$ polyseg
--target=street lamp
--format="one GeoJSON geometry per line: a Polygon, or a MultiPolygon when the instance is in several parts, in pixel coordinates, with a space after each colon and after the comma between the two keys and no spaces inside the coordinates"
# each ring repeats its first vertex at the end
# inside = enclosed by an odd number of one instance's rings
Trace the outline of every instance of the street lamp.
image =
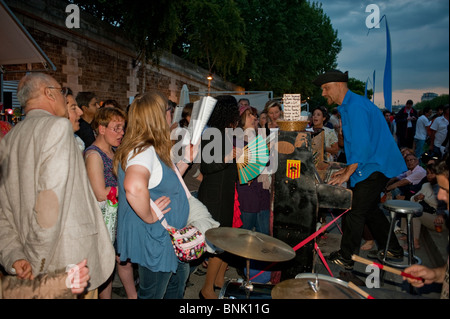
{"type": "Polygon", "coordinates": [[[210,73],[207,77],[208,83],[208,95],[210,95],[210,90],[211,82],[213,79],[212,75],[210,73]]]}

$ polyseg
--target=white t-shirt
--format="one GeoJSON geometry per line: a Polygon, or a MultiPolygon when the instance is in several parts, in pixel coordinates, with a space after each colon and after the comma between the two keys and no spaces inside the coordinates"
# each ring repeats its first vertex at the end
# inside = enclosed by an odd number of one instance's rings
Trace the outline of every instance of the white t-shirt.
{"type": "Polygon", "coordinates": [[[439,116],[441,117],[436,118],[430,128],[435,131],[436,131],[434,143],[434,146],[436,146],[440,147],[445,139],[447,134],[447,130],[449,123],[449,121],[443,116],[439,116]]]}
{"type": "Polygon", "coordinates": [[[162,175],[163,173],[161,164],[158,158],[155,150],[153,146],[149,146],[145,151],[143,151],[131,159],[130,158],[134,152],[130,152],[125,170],[129,167],[133,165],[140,165],[148,169],[150,173],[150,176],[148,189],[151,189],[159,185],[162,179],[162,175]]]}
{"type": "Polygon", "coordinates": [[[426,140],[427,135],[427,131],[426,127],[429,126],[431,121],[424,115],[421,115],[417,121],[416,126],[416,132],[414,138],[418,139],[419,140],[426,140]]]}
{"type": "MultiPolygon", "coordinates": [[[[412,124],[411,120],[407,120],[407,128],[412,128],[412,124]]],[[[408,117],[412,116],[411,115],[412,109],[407,110],[405,107],[405,112],[408,113],[408,117]]]]}
{"type": "MultiPolygon", "coordinates": [[[[437,209],[438,205],[438,200],[434,191],[433,186],[431,183],[427,182],[422,185],[421,189],[416,193],[419,194],[423,194],[424,196],[424,201],[431,206],[436,209],[437,209]]],[[[414,199],[415,195],[410,198],[410,201],[414,201],[414,199]]]]}

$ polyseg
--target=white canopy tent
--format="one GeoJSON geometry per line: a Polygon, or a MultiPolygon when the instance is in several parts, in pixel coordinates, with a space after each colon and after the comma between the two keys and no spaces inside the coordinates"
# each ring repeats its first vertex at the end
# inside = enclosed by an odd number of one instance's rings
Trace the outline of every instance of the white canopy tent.
{"type": "Polygon", "coordinates": [[[41,63],[46,69],[50,68],[55,71],[57,69],[39,46],[13,13],[5,3],[3,0],[0,0],[0,37],[1,41],[0,50],[0,66],[16,64],[41,63]]]}

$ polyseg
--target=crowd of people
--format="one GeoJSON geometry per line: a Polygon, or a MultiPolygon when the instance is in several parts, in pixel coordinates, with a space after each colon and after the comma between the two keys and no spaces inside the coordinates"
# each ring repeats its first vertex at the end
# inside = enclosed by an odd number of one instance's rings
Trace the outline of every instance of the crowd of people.
{"type": "MultiPolygon", "coordinates": [[[[207,125],[222,132],[222,154],[212,162],[195,162],[195,146],[189,145],[189,157],[173,162],[171,131],[190,126],[193,103],[185,105],[180,122],[174,124],[173,115],[176,105],[160,92],[151,91],[136,96],[131,104],[124,109],[113,99],[100,104],[94,92],[79,92],[75,97],[70,88],[64,88],[51,76],[40,73],[30,73],[19,82],[17,96],[26,113],[25,119],[2,135],[0,153],[1,174],[0,193],[0,263],[6,273],[25,280],[35,280],[44,274],[58,274],[62,293],[57,295],[48,292],[41,297],[112,298],[112,277],[117,273],[129,299],[183,298],[188,279],[194,268],[190,263],[180,261],[174,251],[171,239],[161,220],[178,229],[187,226],[190,215],[190,196],[195,197],[205,205],[210,214],[209,218],[223,227],[240,227],[270,235],[271,213],[270,209],[271,175],[262,174],[245,184],[238,183],[237,152],[226,154],[228,142],[236,150],[236,141],[227,140],[226,128],[238,128],[252,132],[244,141],[244,146],[263,129],[267,136],[279,127],[276,121],[283,118],[282,104],[276,100],[268,101],[260,114],[245,98],[238,100],[229,95],[215,96],[217,102],[207,125]],[[61,283],[69,274],[60,271],[70,265],[76,265],[78,281],[69,293],[61,283]]],[[[427,207],[423,216],[415,222],[415,228],[436,223],[444,224],[448,210],[448,170],[447,175],[447,208],[442,203],[442,171],[435,167],[448,152],[448,106],[443,107],[441,115],[433,119],[429,109],[424,109],[420,117],[410,101],[395,116],[395,126],[389,113],[384,114],[367,99],[351,92],[347,87],[348,74],[333,70],[318,77],[314,83],[320,87],[328,103],[340,105],[330,112],[323,105],[313,110],[308,127],[311,132],[324,132],[324,161],[344,161],[348,165],[333,175],[330,184],[341,185],[348,182],[353,192],[352,210],[345,216],[340,250],[331,254],[327,259],[348,269],[354,267],[350,256],[359,251],[364,229],[368,230],[365,240],[379,245],[376,254],[388,245],[389,258],[403,256],[403,249],[395,235],[387,244],[389,223],[378,206],[382,194],[389,194],[392,198],[416,201],[427,207]]],[[[212,299],[217,298],[216,290],[224,285],[226,271],[232,257],[226,252],[207,253],[204,263],[206,270],[204,285],[199,293],[199,298],[212,299]]],[[[408,268],[411,273],[422,272],[428,281],[444,281],[440,271],[432,277],[428,268],[408,268]]],[[[36,291],[22,290],[24,298],[36,296],[36,291]]],[[[207,148],[211,140],[203,139],[198,147],[207,148]]],[[[14,293],[22,282],[14,280],[14,293]]],[[[419,248],[418,236],[414,244],[419,248]]]]}

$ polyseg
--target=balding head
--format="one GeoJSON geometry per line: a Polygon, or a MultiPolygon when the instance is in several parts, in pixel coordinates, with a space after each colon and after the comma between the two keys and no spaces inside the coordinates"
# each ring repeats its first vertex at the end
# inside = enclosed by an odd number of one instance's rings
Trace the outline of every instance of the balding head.
{"type": "Polygon", "coordinates": [[[321,85],[322,92],[322,96],[326,99],[328,104],[331,105],[336,104],[341,105],[343,101],[348,90],[347,83],[348,82],[329,82],[321,85]]]}
{"type": "Polygon", "coordinates": [[[26,113],[34,109],[42,109],[47,111],[54,115],[64,117],[68,117],[65,98],[64,93],[63,95],[61,86],[52,76],[42,73],[31,73],[24,76],[19,82],[17,92],[17,97],[22,107],[24,107],[26,113]]]}

